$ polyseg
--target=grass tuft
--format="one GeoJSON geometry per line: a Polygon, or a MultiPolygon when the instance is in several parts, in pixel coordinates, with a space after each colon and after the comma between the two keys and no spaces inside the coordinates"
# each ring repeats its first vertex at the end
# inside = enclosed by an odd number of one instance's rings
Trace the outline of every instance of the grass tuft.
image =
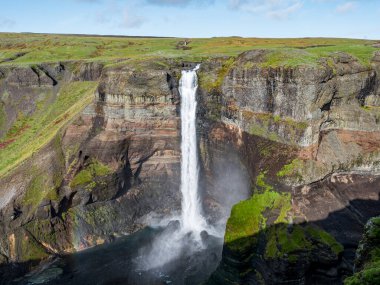
{"type": "Polygon", "coordinates": [[[99,176],[104,176],[109,174],[113,171],[107,166],[96,160],[93,160],[87,167],[79,172],[73,179],[70,184],[70,187],[74,187],[90,183],[90,189],[94,188],[97,185],[94,183],[94,179],[99,176]]]}

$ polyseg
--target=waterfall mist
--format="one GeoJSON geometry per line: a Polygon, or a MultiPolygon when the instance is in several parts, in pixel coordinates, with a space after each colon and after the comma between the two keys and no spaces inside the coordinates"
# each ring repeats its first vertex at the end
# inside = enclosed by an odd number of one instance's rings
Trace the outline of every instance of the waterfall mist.
{"type": "Polygon", "coordinates": [[[153,243],[141,250],[139,265],[142,270],[149,270],[166,266],[172,262],[180,262],[179,259],[189,259],[195,254],[207,249],[210,240],[209,233],[216,235],[212,227],[208,225],[203,213],[198,191],[199,174],[196,127],[196,112],[197,106],[196,95],[198,84],[196,71],[199,69],[199,65],[192,70],[183,70],[180,82],[181,106],[181,180],[182,208],[180,217],[176,220],[171,221],[168,225],[162,232],[158,233],[153,243]]]}

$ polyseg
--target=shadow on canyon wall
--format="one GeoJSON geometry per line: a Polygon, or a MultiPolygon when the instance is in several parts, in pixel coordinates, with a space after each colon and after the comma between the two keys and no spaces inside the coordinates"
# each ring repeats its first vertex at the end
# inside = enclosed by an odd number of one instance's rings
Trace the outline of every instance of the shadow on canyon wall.
{"type": "MultiPolygon", "coordinates": [[[[171,283],[172,284],[192,284],[195,275],[212,276],[206,284],[264,284],[304,284],[341,284],[345,277],[352,274],[354,265],[355,252],[362,235],[365,224],[369,218],[380,215],[380,200],[357,200],[352,201],[345,207],[328,215],[325,219],[301,223],[272,225],[252,236],[247,236],[224,245],[223,258],[215,272],[204,272],[206,267],[202,266],[192,267],[191,278],[171,283]],[[318,234],[323,229],[336,239],[337,243],[323,235],[318,234]],[[338,243],[344,247],[343,251],[339,249],[338,243]]],[[[126,255],[119,250],[110,250],[106,245],[79,253],[81,257],[75,261],[82,259],[81,264],[82,274],[89,276],[88,284],[92,284],[94,276],[91,266],[95,266],[96,274],[106,275],[95,277],[99,284],[137,284],[135,279],[130,277],[125,262],[126,255]],[[111,268],[103,271],[99,268],[111,268]]],[[[0,267],[0,284],[20,284],[17,278],[25,274],[40,262],[35,260],[27,263],[14,263],[10,265],[0,267]]],[[[75,285],[75,276],[78,265],[64,269],[64,280],[68,280],[71,273],[75,285]]],[[[166,284],[164,280],[146,278],[143,284],[166,284]]],[[[141,241],[141,236],[137,235],[133,238],[134,248],[150,240],[141,241]]],[[[79,257],[66,256],[65,259],[75,259],[79,257]]],[[[81,284],[87,284],[85,280],[81,275],[81,284]]],[[[219,260],[214,258],[212,262],[219,263],[219,260]]],[[[200,260],[205,257],[194,257],[200,260]]]]}
{"type": "Polygon", "coordinates": [[[356,249],[363,233],[365,223],[372,217],[380,215],[380,195],[378,200],[351,200],[348,205],[340,210],[332,212],[324,219],[314,221],[290,224],[278,224],[269,226],[252,236],[247,236],[224,245],[223,258],[217,269],[212,275],[207,283],[209,285],[226,284],[292,284],[296,285],[303,284],[342,284],[345,278],[353,274],[356,249]],[[330,234],[339,244],[335,243],[325,235],[321,234],[323,230],[330,234]],[[338,248],[343,245],[343,250],[338,248]]]}

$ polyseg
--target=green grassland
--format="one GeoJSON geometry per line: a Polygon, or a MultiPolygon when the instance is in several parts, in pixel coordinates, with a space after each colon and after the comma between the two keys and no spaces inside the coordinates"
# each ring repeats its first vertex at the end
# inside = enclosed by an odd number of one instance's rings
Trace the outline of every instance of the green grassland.
{"type": "Polygon", "coordinates": [[[0,33],[0,64],[24,64],[28,65],[43,62],[51,62],[75,60],[83,60],[111,62],[117,59],[143,60],[167,58],[196,61],[223,56],[236,56],[244,51],[256,49],[270,49],[271,53],[267,56],[266,65],[286,65],[313,64],[321,57],[329,56],[335,52],[346,52],[354,56],[364,63],[368,63],[377,49],[373,45],[377,41],[348,39],[318,38],[284,39],[246,38],[235,37],[200,39],[187,39],[188,44],[183,45],[184,39],[174,38],[146,38],[62,35],[21,34],[0,33]]]}
{"type": "Polygon", "coordinates": [[[60,90],[54,103],[49,105],[46,101],[46,97],[42,96],[41,100],[37,104],[37,110],[30,116],[26,116],[21,113],[13,126],[8,132],[4,138],[0,140],[0,177],[7,173],[17,165],[37,151],[53,139],[59,130],[79,112],[92,101],[97,84],[96,82],[71,82],[64,85],[60,90]]]}

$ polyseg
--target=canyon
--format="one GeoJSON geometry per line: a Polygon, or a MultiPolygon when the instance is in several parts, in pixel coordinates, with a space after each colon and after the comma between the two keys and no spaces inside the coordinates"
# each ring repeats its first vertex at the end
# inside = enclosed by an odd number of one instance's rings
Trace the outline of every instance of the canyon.
{"type": "MultiPolygon", "coordinates": [[[[117,242],[125,237],[140,233],[150,226],[181,212],[181,100],[179,85],[182,70],[192,70],[199,63],[196,118],[197,146],[199,165],[199,193],[207,223],[225,229],[224,242],[215,252],[215,267],[201,278],[208,284],[342,284],[346,278],[361,269],[368,253],[357,259],[358,244],[377,243],[362,237],[372,224],[365,226],[369,219],[380,215],[380,51],[375,51],[367,65],[346,52],[336,52],[318,59],[317,65],[290,65],[265,66],[271,51],[265,48],[240,52],[237,56],[219,56],[196,60],[175,60],[168,58],[138,62],[130,61],[73,61],[43,62],[36,65],[0,65],[1,114],[7,118],[0,123],[0,159],[8,162],[0,169],[0,282],[10,282],[58,256],[66,256],[91,248],[117,242]],[[39,146],[16,155],[12,149],[23,132],[33,129],[37,121],[42,125],[32,142],[39,146]],[[75,104],[59,113],[55,105],[53,112],[48,108],[60,100],[69,100],[73,90],[81,90],[75,104]]],[[[292,56],[301,57],[305,54],[300,48],[292,56]]]]}

